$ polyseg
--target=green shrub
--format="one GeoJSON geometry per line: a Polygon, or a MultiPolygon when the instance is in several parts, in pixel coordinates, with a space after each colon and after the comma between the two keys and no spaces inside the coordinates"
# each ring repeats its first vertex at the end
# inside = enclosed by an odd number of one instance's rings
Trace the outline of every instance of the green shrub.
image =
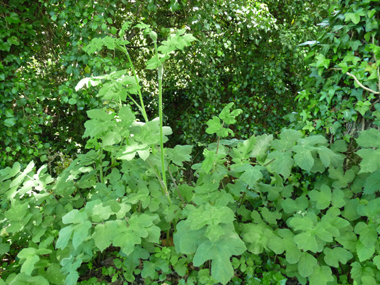
{"type": "MultiPolygon", "coordinates": [[[[192,166],[195,179],[189,183],[179,183],[184,164],[191,160],[191,146],[162,147],[172,130],[162,125],[162,111],[159,120],[138,122],[130,106],[123,103],[128,96],[138,106],[147,120],[137,77],[123,70],[100,77],[83,79],[76,88],[106,80],[99,92],[101,99],[115,102],[113,108],[94,109],[87,112],[90,119],[85,124],[85,137],[90,137],[86,145],[88,153],[79,155],[55,180],[48,174],[46,165],[35,171],[33,161],[23,170],[18,163],[0,171],[1,226],[0,251],[3,260],[0,284],[95,284],[118,281],[127,284],[140,277],[147,284],[169,283],[174,284],[285,284],[287,279],[295,278],[302,284],[377,284],[380,280],[380,260],[378,256],[380,199],[376,196],[380,188],[380,132],[374,129],[363,131],[354,145],[359,148],[348,152],[346,141],[339,140],[331,144],[321,135],[306,136],[295,130],[285,130],[277,137],[271,135],[253,136],[246,140],[227,139],[233,132],[230,127],[242,113],[240,109],[231,110],[233,103],[227,104],[221,113],[208,121],[206,132],[216,137],[216,142],[205,148],[203,161],[192,166]],[[132,94],[138,94],[140,104],[132,98],[132,94]],[[348,163],[349,159],[360,163],[348,163]]],[[[179,30],[159,47],[155,47],[155,55],[148,62],[148,68],[158,69],[159,87],[162,80],[162,64],[174,49],[181,49],[192,41],[193,37],[179,30]]],[[[103,46],[120,49],[128,55],[121,39],[105,38],[91,42],[87,52],[98,50],[103,46]]],[[[155,36],[149,26],[141,24],[137,26],[154,40],[155,36]]],[[[125,24],[119,34],[121,38],[129,24],[125,24]]],[[[160,87],[159,105],[162,110],[162,95],[160,87]]]]}

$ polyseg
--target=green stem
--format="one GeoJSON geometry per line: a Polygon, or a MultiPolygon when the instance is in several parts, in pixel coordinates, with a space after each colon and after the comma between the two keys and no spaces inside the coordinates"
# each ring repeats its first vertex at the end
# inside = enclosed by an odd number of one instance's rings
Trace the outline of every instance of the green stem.
{"type": "Polygon", "coordinates": [[[138,91],[140,99],[140,102],[142,113],[143,116],[145,121],[148,122],[148,118],[146,112],[140,87],[135,69],[130,57],[130,56],[126,48],[116,45],[116,48],[126,54],[129,62],[131,66],[137,86],[138,91]]]}
{"type": "Polygon", "coordinates": [[[100,179],[101,183],[104,183],[103,171],[102,166],[102,160],[103,152],[103,148],[100,148],[100,154],[98,167],[99,165],[100,179]]]}
{"type": "MultiPolygon", "coordinates": [[[[169,199],[171,205],[171,201],[167,187],[166,176],[166,172],[164,160],[164,156],[163,137],[163,111],[162,104],[163,106],[162,97],[162,85],[163,69],[163,65],[161,64],[158,68],[158,73],[159,93],[159,113],[160,133],[160,144],[162,175],[162,179],[165,189],[164,187],[165,194],[168,198],[169,199]]],[[[156,42],[154,42],[155,50],[158,61],[159,60],[158,51],[156,42]]]]}

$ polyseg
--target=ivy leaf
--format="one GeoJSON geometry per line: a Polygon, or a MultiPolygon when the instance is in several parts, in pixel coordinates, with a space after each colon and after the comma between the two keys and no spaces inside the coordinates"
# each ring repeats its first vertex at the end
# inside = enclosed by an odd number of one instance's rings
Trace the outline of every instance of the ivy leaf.
{"type": "Polygon", "coordinates": [[[348,260],[349,260],[353,258],[353,254],[349,251],[346,249],[340,247],[336,247],[332,249],[326,247],[324,250],[325,257],[324,258],[325,262],[330,266],[332,266],[338,268],[339,266],[339,262],[343,263],[341,264],[346,264],[348,260]]]}
{"type": "Polygon", "coordinates": [[[344,14],[345,18],[345,22],[347,22],[351,20],[356,26],[360,21],[360,15],[359,13],[355,13],[349,12],[344,14]]]}
{"type": "Polygon", "coordinates": [[[299,274],[303,277],[308,277],[313,273],[314,269],[314,268],[317,264],[317,261],[312,255],[305,252],[302,254],[298,263],[298,268],[299,274]]]}

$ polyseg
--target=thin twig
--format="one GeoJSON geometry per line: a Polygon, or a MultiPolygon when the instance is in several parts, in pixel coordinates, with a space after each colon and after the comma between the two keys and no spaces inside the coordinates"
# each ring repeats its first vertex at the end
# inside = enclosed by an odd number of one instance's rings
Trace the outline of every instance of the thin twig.
{"type": "Polygon", "coordinates": [[[380,92],[377,92],[371,89],[366,87],[362,84],[359,81],[356,77],[356,76],[348,72],[346,72],[347,75],[353,77],[355,81],[359,86],[365,90],[374,94],[380,94],[380,92]]]}

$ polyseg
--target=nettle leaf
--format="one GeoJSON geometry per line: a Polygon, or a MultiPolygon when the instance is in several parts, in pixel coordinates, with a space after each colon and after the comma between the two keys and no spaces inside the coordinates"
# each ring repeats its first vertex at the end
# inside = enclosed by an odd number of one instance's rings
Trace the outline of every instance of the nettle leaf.
{"type": "Polygon", "coordinates": [[[185,146],[179,145],[178,145],[174,147],[176,148],[167,148],[165,149],[167,157],[174,163],[180,166],[183,166],[183,162],[185,161],[189,161],[191,160],[191,156],[190,155],[192,151],[193,146],[189,145],[183,145],[185,146]]]}
{"type": "Polygon", "coordinates": [[[326,208],[330,205],[332,198],[331,190],[326,184],[322,185],[320,191],[314,190],[310,191],[308,194],[311,200],[316,202],[316,208],[322,210],[326,208]]]}
{"type": "Polygon", "coordinates": [[[236,122],[236,117],[242,113],[243,111],[240,109],[236,109],[231,112],[230,109],[234,104],[233,101],[226,106],[224,107],[219,116],[219,117],[224,123],[229,124],[235,124],[236,122]]]}
{"type": "Polygon", "coordinates": [[[353,258],[353,254],[351,252],[344,248],[338,247],[336,247],[332,249],[325,247],[324,252],[325,256],[324,259],[327,265],[332,266],[338,268],[339,266],[339,262],[343,264],[346,264],[348,260],[352,259],[353,258]]]}

